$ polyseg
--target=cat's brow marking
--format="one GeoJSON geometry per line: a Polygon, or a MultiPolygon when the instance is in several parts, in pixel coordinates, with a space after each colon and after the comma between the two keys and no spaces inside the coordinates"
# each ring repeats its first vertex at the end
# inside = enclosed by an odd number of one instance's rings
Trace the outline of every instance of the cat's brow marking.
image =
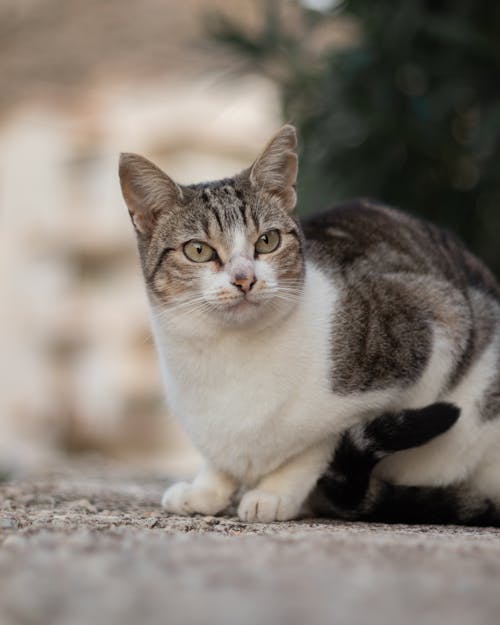
{"type": "Polygon", "coordinates": [[[243,194],[240,189],[237,189],[233,187],[233,190],[236,197],[239,202],[239,205],[243,221],[245,226],[247,226],[247,220],[246,211],[247,207],[243,194]]]}
{"type": "Polygon", "coordinates": [[[206,187],[203,190],[202,194],[202,198],[204,202],[213,214],[216,221],[221,232],[224,230],[222,223],[221,217],[219,213],[218,208],[213,200],[213,197],[210,189],[206,187]]]}
{"type": "Polygon", "coordinates": [[[207,216],[203,214],[200,218],[200,224],[204,232],[206,238],[208,239],[210,236],[209,220],[207,216]]]}
{"type": "Polygon", "coordinates": [[[258,218],[255,214],[253,207],[252,207],[250,211],[250,215],[254,225],[255,230],[258,232],[260,231],[260,226],[258,218]]]}

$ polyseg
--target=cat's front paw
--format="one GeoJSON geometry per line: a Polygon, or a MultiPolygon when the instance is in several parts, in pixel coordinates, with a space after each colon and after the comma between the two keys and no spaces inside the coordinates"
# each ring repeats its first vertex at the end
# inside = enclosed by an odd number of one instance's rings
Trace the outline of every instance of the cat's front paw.
{"type": "Polygon", "coordinates": [[[301,507],[300,503],[290,498],[274,493],[255,489],[247,492],[243,497],[238,508],[238,516],[242,521],[267,523],[275,521],[286,521],[297,517],[301,507]]]}
{"type": "Polygon", "coordinates": [[[214,490],[201,487],[197,485],[185,482],[179,482],[168,488],[164,493],[162,499],[162,507],[169,513],[186,516],[188,515],[199,514],[212,516],[224,510],[229,504],[229,499],[214,490]]]}

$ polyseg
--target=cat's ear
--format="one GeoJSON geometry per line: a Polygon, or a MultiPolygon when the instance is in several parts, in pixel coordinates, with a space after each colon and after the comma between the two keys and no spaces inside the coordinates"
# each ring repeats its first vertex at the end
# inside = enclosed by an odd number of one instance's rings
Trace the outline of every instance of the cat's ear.
{"type": "Polygon", "coordinates": [[[181,202],[183,198],[182,189],[159,168],[151,162],[143,157],[132,153],[122,153],[120,156],[119,173],[122,192],[134,226],[137,232],[145,236],[150,236],[153,231],[158,218],[161,212],[181,202]]]}
{"type": "Polygon", "coordinates": [[[296,192],[295,188],[298,170],[297,141],[295,128],[291,125],[284,125],[269,142],[250,170],[250,182],[256,187],[279,197],[283,207],[290,212],[294,210],[296,203],[296,192]]]}

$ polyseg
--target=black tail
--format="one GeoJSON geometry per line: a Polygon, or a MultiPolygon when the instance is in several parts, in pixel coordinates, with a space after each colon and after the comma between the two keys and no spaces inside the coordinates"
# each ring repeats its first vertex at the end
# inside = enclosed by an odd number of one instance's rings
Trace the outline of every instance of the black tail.
{"type": "Polygon", "coordinates": [[[457,485],[442,487],[426,487],[393,485],[383,482],[375,483],[366,499],[366,507],[361,516],[361,520],[389,523],[451,524],[478,526],[500,526],[500,511],[491,500],[477,495],[469,491],[466,486],[457,485]]]}
{"type": "Polygon", "coordinates": [[[353,520],[376,521],[390,523],[454,523],[476,525],[500,525],[500,515],[491,501],[471,495],[464,487],[413,487],[394,485],[372,479],[371,474],[376,464],[385,457],[395,452],[422,445],[450,429],[459,417],[460,411],[456,406],[446,403],[436,403],[422,409],[383,414],[367,424],[355,426],[347,431],[340,440],[328,469],[318,482],[310,500],[313,511],[324,516],[353,520]]]}

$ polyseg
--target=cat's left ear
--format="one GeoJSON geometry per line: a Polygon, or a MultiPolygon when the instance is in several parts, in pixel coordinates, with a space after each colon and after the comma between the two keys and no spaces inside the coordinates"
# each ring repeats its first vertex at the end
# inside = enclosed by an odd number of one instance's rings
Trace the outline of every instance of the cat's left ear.
{"type": "Polygon", "coordinates": [[[298,170],[297,141],[295,128],[291,125],[284,125],[269,142],[262,153],[251,167],[250,174],[250,181],[252,185],[269,193],[278,196],[283,207],[290,212],[294,210],[297,198],[295,188],[298,170]]]}

